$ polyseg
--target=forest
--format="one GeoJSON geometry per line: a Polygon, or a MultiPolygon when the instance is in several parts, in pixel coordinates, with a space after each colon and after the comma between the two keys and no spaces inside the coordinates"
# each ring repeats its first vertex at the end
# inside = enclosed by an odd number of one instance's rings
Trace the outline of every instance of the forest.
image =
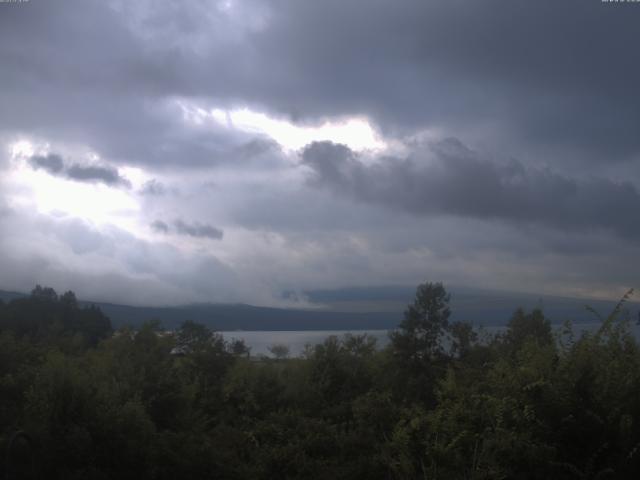
{"type": "Polygon", "coordinates": [[[254,357],[241,341],[228,342],[205,326],[187,319],[175,332],[165,333],[158,322],[151,320],[139,328],[114,329],[99,308],[79,305],[72,291],[59,295],[53,289],[37,286],[28,297],[0,304],[0,447],[3,478],[102,479],[561,479],[636,478],[640,471],[640,349],[630,330],[630,319],[624,307],[631,290],[611,313],[598,315],[599,329],[589,332],[578,331],[571,323],[553,327],[540,310],[515,309],[505,331],[490,335],[468,323],[450,322],[450,297],[441,283],[426,283],[419,285],[399,327],[391,332],[389,345],[380,349],[368,335],[345,334],[308,347],[301,357],[289,358],[285,349],[274,348],[275,357],[254,357]]]}

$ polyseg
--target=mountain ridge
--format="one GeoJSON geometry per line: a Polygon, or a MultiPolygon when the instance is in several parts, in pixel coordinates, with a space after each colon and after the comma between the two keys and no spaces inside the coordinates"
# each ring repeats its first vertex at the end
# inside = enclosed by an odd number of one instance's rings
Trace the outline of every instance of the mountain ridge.
{"type": "MultiPolygon", "coordinates": [[[[306,291],[305,296],[313,302],[324,302],[317,308],[287,308],[258,306],[247,304],[204,303],[169,306],[132,306],[108,302],[78,301],[82,306],[97,305],[111,320],[115,329],[127,325],[137,327],[149,320],[159,320],[164,328],[175,329],[185,320],[197,321],[219,331],[248,330],[280,331],[293,330],[379,330],[395,328],[403,318],[404,309],[411,300],[411,292],[416,290],[408,287],[374,287],[369,293],[365,287],[354,287],[346,289],[306,291]]],[[[584,306],[589,305],[605,315],[615,307],[616,302],[603,300],[589,300],[566,297],[480,290],[453,287],[451,300],[452,320],[464,320],[478,326],[501,326],[506,324],[514,311],[519,307],[529,310],[540,306],[552,323],[558,324],[568,319],[577,323],[594,322],[598,320],[584,306]]],[[[27,296],[23,293],[0,290],[0,299],[6,301],[27,296]]],[[[632,316],[638,315],[638,303],[629,302],[632,316]]]]}

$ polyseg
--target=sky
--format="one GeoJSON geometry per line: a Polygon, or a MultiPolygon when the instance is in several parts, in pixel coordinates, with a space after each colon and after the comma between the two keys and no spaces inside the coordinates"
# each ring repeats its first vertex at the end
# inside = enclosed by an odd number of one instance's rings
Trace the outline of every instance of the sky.
{"type": "Polygon", "coordinates": [[[616,298],[639,282],[640,226],[640,68],[636,48],[640,3],[593,0],[482,1],[440,0],[227,0],[223,1],[25,0],[0,3],[0,289],[28,291],[37,283],[75,292],[82,298],[139,305],[165,305],[196,302],[236,302],[277,306],[307,306],[306,290],[441,282],[450,285],[583,297],[616,298]]]}

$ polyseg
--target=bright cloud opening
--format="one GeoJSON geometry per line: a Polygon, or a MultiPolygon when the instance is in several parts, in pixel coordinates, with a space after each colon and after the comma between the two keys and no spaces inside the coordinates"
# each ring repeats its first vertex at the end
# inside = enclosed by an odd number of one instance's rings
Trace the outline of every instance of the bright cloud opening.
{"type": "Polygon", "coordinates": [[[356,117],[340,122],[326,122],[316,127],[301,127],[286,121],[273,119],[264,114],[251,111],[247,109],[241,109],[227,113],[217,110],[212,111],[212,116],[217,119],[231,122],[232,126],[243,130],[254,131],[267,134],[280,144],[286,149],[297,150],[314,141],[330,141],[344,144],[355,150],[380,149],[385,147],[384,142],[380,139],[366,119],[356,117]]]}
{"type": "Polygon", "coordinates": [[[138,206],[134,199],[125,192],[99,184],[86,184],[53,177],[44,172],[30,171],[26,168],[15,172],[12,177],[16,184],[27,188],[24,195],[12,198],[21,203],[35,202],[39,212],[64,214],[87,219],[99,223],[108,223],[124,216],[129,216],[138,210],[138,206]]]}
{"type": "Polygon", "coordinates": [[[212,120],[217,124],[233,129],[267,135],[277,142],[286,150],[295,151],[315,141],[330,141],[346,145],[353,150],[379,150],[387,148],[387,144],[374,129],[366,118],[357,116],[335,121],[327,121],[317,126],[300,126],[285,120],[276,119],[264,114],[246,108],[234,110],[213,109],[209,110],[183,102],[179,102],[185,120],[199,125],[212,120]]]}
{"type": "Polygon", "coordinates": [[[3,180],[6,197],[11,205],[37,209],[40,213],[69,216],[85,219],[97,224],[132,224],[140,207],[134,197],[127,191],[98,183],[79,182],[55,176],[40,170],[34,170],[28,163],[28,158],[41,151],[28,141],[21,141],[10,145],[8,150],[14,164],[12,169],[3,180]]]}

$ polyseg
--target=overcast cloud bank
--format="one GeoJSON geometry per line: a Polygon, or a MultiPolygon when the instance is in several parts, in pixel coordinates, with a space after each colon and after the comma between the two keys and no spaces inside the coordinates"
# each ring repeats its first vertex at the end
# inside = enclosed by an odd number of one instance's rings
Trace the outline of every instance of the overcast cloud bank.
{"type": "Polygon", "coordinates": [[[86,298],[104,291],[104,299],[136,304],[219,300],[282,305],[282,292],[356,285],[411,285],[426,280],[536,292],[614,297],[638,281],[637,270],[629,259],[638,257],[640,229],[640,97],[636,93],[640,72],[633,49],[640,15],[638,5],[575,0],[524,2],[407,1],[401,5],[383,0],[300,2],[296,0],[190,1],[172,5],[148,1],[33,1],[0,4],[0,170],[0,288],[25,291],[38,281],[60,290],[73,289],[86,298]],[[374,134],[344,146],[344,131],[355,118],[374,134]],[[315,140],[298,149],[301,133],[316,128],[315,140]]]}

